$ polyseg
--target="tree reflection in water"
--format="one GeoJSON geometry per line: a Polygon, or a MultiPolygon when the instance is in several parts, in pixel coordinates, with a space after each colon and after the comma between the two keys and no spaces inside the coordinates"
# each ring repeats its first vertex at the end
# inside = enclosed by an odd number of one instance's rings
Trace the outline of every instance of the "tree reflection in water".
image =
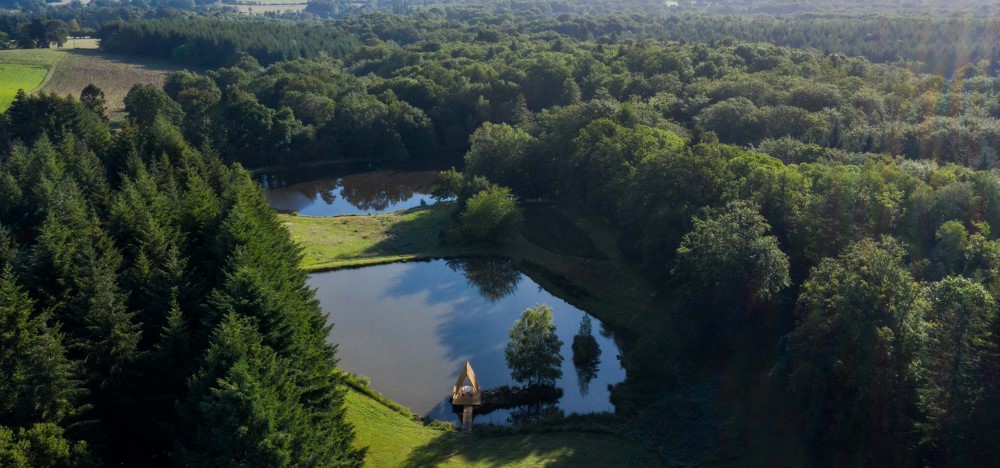
{"type": "Polygon", "coordinates": [[[365,211],[378,212],[386,210],[389,206],[411,198],[417,193],[430,193],[431,187],[436,180],[436,174],[424,172],[394,172],[388,171],[367,173],[345,176],[338,180],[341,190],[340,194],[343,199],[358,209],[365,211]]]}
{"type": "Polygon", "coordinates": [[[457,272],[462,271],[469,284],[476,287],[482,296],[491,302],[495,302],[515,292],[522,276],[510,259],[499,257],[475,257],[471,258],[451,259],[446,261],[448,267],[457,272]]]}
{"type": "Polygon", "coordinates": [[[578,333],[574,338],[572,346],[573,354],[573,361],[577,374],[579,388],[582,396],[586,396],[589,391],[589,385],[592,380],[597,377],[598,369],[600,362],[601,350],[597,341],[592,334],[592,318],[588,315],[583,315],[578,333]]]}
{"type": "Polygon", "coordinates": [[[518,426],[534,424],[550,418],[559,418],[563,416],[563,412],[559,408],[557,402],[549,402],[547,403],[539,403],[523,405],[513,409],[508,417],[508,424],[514,426],[518,426]]]}
{"type": "Polygon", "coordinates": [[[268,190],[268,201],[276,210],[288,212],[297,212],[311,216],[331,216],[347,214],[367,214],[411,208],[420,205],[422,201],[430,204],[435,201],[430,195],[437,181],[437,173],[433,171],[407,172],[379,171],[309,180],[292,184],[276,175],[261,177],[261,182],[268,190]]]}

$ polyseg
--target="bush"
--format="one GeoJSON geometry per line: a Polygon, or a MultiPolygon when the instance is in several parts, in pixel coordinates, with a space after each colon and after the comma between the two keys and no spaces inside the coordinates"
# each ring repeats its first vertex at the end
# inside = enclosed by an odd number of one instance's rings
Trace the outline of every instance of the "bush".
{"type": "Polygon", "coordinates": [[[464,239],[471,241],[495,240],[504,227],[517,222],[520,216],[517,205],[517,201],[509,188],[492,186],[471,196],[460,216],[460,230],[464,239]]]}

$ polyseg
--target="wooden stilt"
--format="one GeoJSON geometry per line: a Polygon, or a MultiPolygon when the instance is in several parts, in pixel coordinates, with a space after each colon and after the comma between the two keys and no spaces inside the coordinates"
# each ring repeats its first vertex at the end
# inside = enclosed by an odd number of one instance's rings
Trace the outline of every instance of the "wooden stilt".
{"type": "Polygon", "coordinates": [[[464,432],[471,432],[472,428],[473,420],[473,406],[464,406],[463,409],[462,423],[462,427],[464,432]]]}

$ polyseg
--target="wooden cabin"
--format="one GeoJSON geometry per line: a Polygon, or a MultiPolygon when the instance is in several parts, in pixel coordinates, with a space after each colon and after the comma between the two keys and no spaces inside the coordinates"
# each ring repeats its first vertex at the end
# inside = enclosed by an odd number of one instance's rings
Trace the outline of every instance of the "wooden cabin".
{"type": "Polygon", "coordinates": [[[469,361],[467,361],[453,388],[452,399],[452,404],[458,406],[477,406],[481,404],[481,390],[477,379],[469,361]]]}

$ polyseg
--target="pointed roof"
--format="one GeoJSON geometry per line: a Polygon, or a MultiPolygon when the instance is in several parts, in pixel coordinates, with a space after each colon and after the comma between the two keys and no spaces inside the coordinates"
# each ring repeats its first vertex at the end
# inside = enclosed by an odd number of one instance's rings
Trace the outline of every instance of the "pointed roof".
{"type": "Polygon", "coordinates": [[[469,361],[467,361],[464,368],[460,374],[454,388],[459,389],[463,386],[465,379],[468,378],[475,394],[480,394],[480,389],[479,384],[469,361]]]}

